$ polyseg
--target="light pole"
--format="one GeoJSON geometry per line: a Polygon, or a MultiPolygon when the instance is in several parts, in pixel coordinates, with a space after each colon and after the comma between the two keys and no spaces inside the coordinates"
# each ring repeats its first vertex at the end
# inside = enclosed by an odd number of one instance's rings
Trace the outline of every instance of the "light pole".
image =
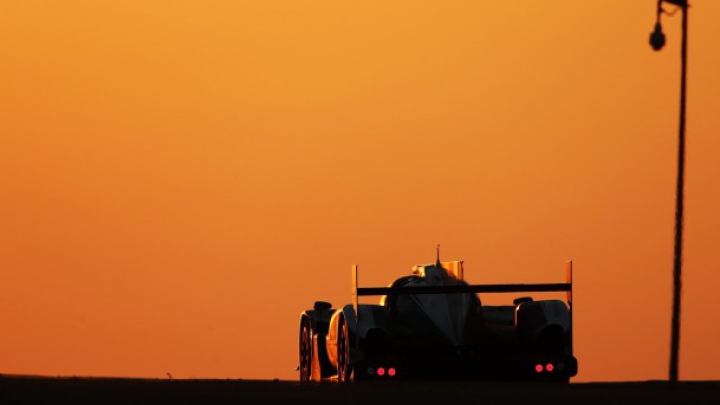
{"type": "Polygon", "coordinates": [[[650,43],[654,50],[658,51],[666,44],[660,21],[663,10],[662,6],[664,2],[670,3],[679,7],[682,12],[681,76],[680,114],[679,133],[678,164],[676,195],[675,228],[673,281],[673,295],[670,356],[669,371],[669,381],[678,382],[678,360],[680,336],[681,295],[682,284],[681,280],[682,260],[683,224],[684,167],[685,163],[685,132],[686,110],[686,74],[687,52],[687,34],[688,0],[657,0],[657,19],[655,28],[650,37],[650,43]]]}

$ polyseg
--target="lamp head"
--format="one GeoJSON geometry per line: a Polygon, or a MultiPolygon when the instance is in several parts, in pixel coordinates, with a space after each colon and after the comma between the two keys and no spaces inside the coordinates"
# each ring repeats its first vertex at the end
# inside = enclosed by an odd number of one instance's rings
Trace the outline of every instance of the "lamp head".
{"type": "Polygon", "coordinates": [[[666,40],[665,39],[665,35],[662,31],[662,28],[660,22],[657,22],[653,31],[650,36],[650,44],[655,51],[661,50],[665,44],[666,40]]]}

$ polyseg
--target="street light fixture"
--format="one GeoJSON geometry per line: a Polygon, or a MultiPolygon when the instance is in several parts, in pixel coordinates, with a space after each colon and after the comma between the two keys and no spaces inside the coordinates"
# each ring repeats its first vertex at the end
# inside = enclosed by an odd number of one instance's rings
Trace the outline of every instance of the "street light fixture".
{"type": "Polygon", "coordinates": [[[664,2],[678,6],[682,12],[681,78],[680,118],[679,133],[678,164],[676,195],[675,230],[674,253],[672,322],[671,329],[671,346],[669,370],[669,381],[678,382],[678,359],[680,335],[680,300],[682,285],[681,281],[682,261],[684,176],[685,156],[685,130],[686,108],[686,75],[687,53],[687,22],[689,5],[687,0],[657,0],[657,19],[654,30],[650,36],[650,44],[655,51],[662,49],[665,44],[665,36],[662,30],[660,19],[663,13],[669,14],[662,7],[664,2]]]}
{"type": "Polygon", "coordinates": [[[664,46],[666,41],[664,33],[662,32],[662,28],[660,22],[658,21],[655,26],[655,28],[650,37],[650,43],[655,51],[659,51],[664,46]]]}

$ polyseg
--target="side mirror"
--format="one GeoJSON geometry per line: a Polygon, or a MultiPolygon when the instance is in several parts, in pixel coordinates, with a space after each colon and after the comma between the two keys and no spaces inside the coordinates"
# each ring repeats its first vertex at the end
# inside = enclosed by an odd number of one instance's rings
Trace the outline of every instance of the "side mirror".
{"type": "Polygon", "coordinates": [[[330,302],[320,301],[316,301],[314,304],[313,309],[317,311],[323,311],[328,310],[332,308],[332,304],[330,302]]]}
{"type": "Polygon", "coordinates": [[[524,297],[520,297],[513,300],[513,304],[517,306],[518,305],[524,302],[532,302],[534,298],[527,296],[524,297]]]}

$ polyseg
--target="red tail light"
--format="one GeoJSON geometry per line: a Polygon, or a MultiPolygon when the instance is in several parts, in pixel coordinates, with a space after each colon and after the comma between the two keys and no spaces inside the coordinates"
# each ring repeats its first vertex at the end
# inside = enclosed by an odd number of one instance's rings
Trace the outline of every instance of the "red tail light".
{"type": "Polygon", "coordinates": [[[539,373],[543,372],[544,368],[542,364],[538,364],[535,366],[535,370],[538,374],[539,373]]]}
{"type": "Polygon", "coordinates": [[[378,376],[382,377],[383,376],[385,375],[386,371],[383,367],[379,367],[376,372],[378,376]]]}

